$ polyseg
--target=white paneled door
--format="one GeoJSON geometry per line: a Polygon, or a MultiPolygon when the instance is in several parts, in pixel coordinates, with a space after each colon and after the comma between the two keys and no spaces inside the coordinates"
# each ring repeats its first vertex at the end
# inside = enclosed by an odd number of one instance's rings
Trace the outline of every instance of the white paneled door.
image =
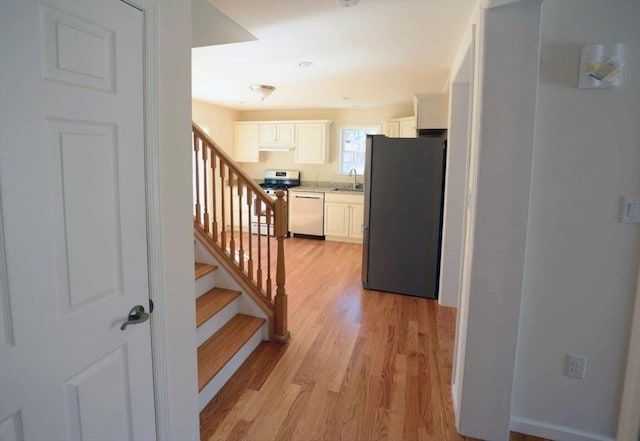
{"type": "Polygon", "coordinates": [[[143,102],[143,52],[144,14],[121,0],[79,1],[0,0],[0,440],[155,440],[155,425],[149,320],[120,329],[134,306],[149,308],[145,199],[145,164],[143,102]]]}

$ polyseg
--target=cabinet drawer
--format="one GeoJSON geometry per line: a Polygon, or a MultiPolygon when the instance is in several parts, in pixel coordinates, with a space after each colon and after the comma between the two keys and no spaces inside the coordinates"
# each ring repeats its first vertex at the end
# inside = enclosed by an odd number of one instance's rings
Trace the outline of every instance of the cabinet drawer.
{"type": "Polygon", "coordinates": [[[325,192],[325,202],[344,203],[352,205],[364,205],[364,194],[349,194],[339,193],[325,192]]]}

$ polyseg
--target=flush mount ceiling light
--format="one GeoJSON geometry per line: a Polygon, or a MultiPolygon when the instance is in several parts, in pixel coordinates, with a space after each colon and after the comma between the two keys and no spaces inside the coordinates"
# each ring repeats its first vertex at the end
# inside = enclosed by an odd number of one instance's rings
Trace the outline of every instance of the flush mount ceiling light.
{"type": "Polygon", "coordinates": [[[359,2],[359,0],[337,0],[338,5],[342,7],[349,7],[356,6],[359,2]]]}
{"type": "Polygon", "coordinates": [[[258,84],[254,84],[249,86],[250,90],[259,97],[260,97],[261,101],[263,101],[270,96],[273,91],[276,90],[274,86],[258,84]]]}

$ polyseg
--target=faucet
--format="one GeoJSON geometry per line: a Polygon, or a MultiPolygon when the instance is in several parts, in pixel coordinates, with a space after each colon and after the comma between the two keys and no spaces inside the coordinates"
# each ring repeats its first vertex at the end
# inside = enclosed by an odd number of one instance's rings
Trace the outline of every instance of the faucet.
{"type": "Polygon", "coordinates": [[[357,172],[355,168],[352,168],[349,173],[349,176],[354,176],[353,189],[356,190],[358,185],[357,182],[357,172]]]}

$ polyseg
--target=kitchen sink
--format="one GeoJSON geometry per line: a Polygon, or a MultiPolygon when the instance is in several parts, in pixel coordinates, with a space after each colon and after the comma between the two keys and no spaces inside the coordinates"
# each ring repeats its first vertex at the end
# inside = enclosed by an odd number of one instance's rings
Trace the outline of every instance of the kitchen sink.
{"type": "Polygon", "coordinates": [[[359,188],[355,189],[350,188],[344,189],[346,188],[335,188],[331,191],[342,192],[346,192],[361,193],[365,190],[363,188],[359,188]]]}

